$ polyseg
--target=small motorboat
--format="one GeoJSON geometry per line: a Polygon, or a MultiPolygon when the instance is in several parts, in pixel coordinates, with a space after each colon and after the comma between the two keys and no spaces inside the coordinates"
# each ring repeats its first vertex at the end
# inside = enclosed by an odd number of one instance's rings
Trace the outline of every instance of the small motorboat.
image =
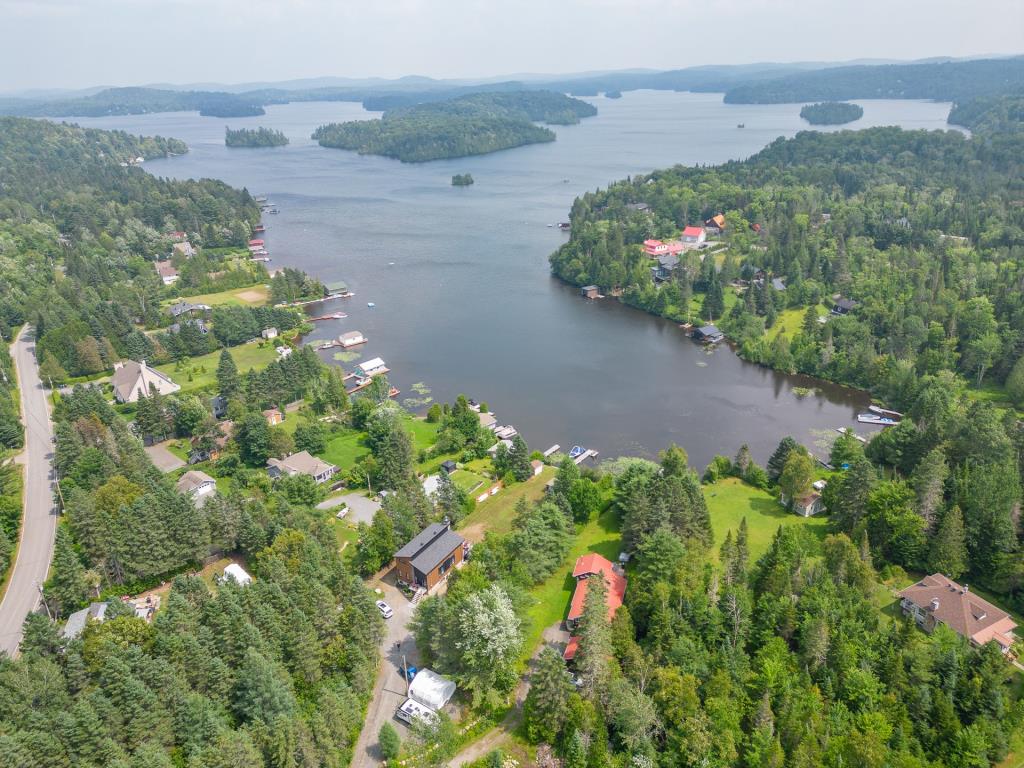
{"type": "Polygon", "coordinates": [[[571,448],[568,455],[570,459],[575,459],[582,455],[586,451],[583,447],[576,445],[571,448]]]}
{"type": "Polygon", "coordinates": [[[374,302],[368,302],[367,305],[368,308],[375,308],[375,306],[376,306],[374,302]]]}

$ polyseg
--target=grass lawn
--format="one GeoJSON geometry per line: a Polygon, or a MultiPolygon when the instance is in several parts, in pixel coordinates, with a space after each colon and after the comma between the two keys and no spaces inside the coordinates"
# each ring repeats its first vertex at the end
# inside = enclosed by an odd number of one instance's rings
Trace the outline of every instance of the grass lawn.
{"type": "MultiPolygon", "coordinates": [[[[220,356],[220,350],[205,355],[190,359],[187,368],[178,368],[177,362],[157,366],[157,370],[164,373],[181,386],[181,393],[193,392],[216,386],[216,371],[220,356]]],[[[229,348],[230,353],[240,373],[244,373],[252,369],[260,370],[278,358],[273,344],[249,343],[229,348]]]]}
{"type": "Polygon", "coordinates": [[[329,510],[329,517],[327,520],[327,524],[334,532],[339,550],[343,552],[345,557],[351,557],[354,553],[354,548],[358,538],[358,531],[355,524],[350,523],[344,520],[338,520],[335,516],[336,510],[329,510]]]}
{"type": "Polygon", "coordinates": [[[826,532],[826,517],[803,518],[785,510],[771,494],[748,485],[736,478],[726,478],[703,488],[709,511],[714,535],[714,550],[711,555],[717,562],[717,553],[728,531],[736,531],[743,517],[747,517],[748,535],[748,546],[751,564],[767,550],[776,531],[782,525],[807,525],[819,539],[824,539],[826,532]]]}
{"type": "Polygon", "coordinates": [[[541,474],[526,481],[501,490],[497,495],[478,505],[470,515],[461,523],[460,528],[464,530],[478,526],[499,535],[504,534],[511,530],[515,507],[520,498],[526,498],[528,503],[533,503],[543,496],[546,483],[555,475],[557,470],[553,467],[545,467],[541,474]]]}
{"type": "Polygon", "coordinates": [[[451,478],[455,485],[459,488],[468,493],[485,483],[490,483],[489,479],[479,474],[462,469],[459,469],[452,473],[451,478]]]}
{"type": "Polygon", "coordinates": [[[184,439],[175,439],[168,442],[166,446],[168,451],[187,464],[191,447],[189,441],[184,439]]]}
{"type": "MultiPolygon", "coordinates": [[[[773,340],[781,333],[791,339],[802,329],[803,319],[806,312],[806,307],[800,307],[785,310],[779,313],[773,326],[765,332],[768,338],[773,340]]],[[[820,303],[817,308],[818,316],[825,316],[829,314],[828,309],[820,303]]]]}
{"type": "MultiPolygon", "coordinates": [[[[212,306],[224,305],[261,306],[267,304],[269,300],[269,290],[266,284],[260,283],[251,286],[226,290],[220,292],[183,297],[187,301],[194,304],[206,304],[212,306]]],[[[163,301],[164,306],[175,303],[177,299],[163,301]]]]}
{"type": "Polygon", "coordinates": [[[370,449],[365,443],[366,433],[354,430],[348,430],[331,439],[327,444],[325,451],[319,454],[319,457],[344,470],[352,467],[359,458],[370,453],[370,449]]]}
{"type": "Polygon", "coordinates": [[[424,418],[415,417],[410,415],[406,418],[405,425],[413,439],[414,447],[417,450],[425,449],[430,447],[436,442],[440,424],[427,422],[424,418]]]}
{"type": "Polygon", "coordinates": [[[527,623],[524,650],[524,660],[529,658],[540,641],[544,629],[562,620],[566,615],[576,582],[572,577],[572,568],[577,558],[589,552],[596,552],[613,562],[617,559],[621,544],[620,524],[617,516],[609,507],[596,519],[580,528],[563,565],[550,577],[530,591],[535,603],[527,610],[527,623]]]}

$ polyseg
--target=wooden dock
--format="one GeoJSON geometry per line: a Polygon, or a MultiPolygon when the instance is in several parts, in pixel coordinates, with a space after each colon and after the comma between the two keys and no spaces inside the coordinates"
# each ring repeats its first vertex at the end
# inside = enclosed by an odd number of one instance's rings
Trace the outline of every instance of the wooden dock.
{"type": "Polygon", "coordinates": [[[560,449],[560,444],[555,444],[542,453],[545,458],[549,457],[560,449]]]}
{"type": "Polygon", "coordinates": [[[347,314],[343,312],[332,313],[308,318],[309,321],[313,322],[348,318],[347,314]]]}
{"type": "Polygon", "coordinates": [[[597,451],[592,449],[587,449],[581,454],[573,459],[574,463],[578,466],[588,459],[595,458],[599,455],[597,451]]]}

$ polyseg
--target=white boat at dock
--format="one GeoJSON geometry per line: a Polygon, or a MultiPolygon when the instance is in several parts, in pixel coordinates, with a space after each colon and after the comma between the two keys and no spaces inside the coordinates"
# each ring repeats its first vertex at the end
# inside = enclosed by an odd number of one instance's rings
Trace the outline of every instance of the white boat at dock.
{"type": "Polygon", "coordinates": [[[892,426],[901,422],[897,419],[894,419],[886,416],[882,416],[874,413],[860,413],[856,418],[859,423],[872,424],[882,426],[892,426]]]}
{"type": "Polygon", "coordinates": [[[599,455],[597,451],[592,449],[588,449],[578,445],[572,447],[568,455],[573,462],[578,465],[591,458],[595,458],[599,455]]]}

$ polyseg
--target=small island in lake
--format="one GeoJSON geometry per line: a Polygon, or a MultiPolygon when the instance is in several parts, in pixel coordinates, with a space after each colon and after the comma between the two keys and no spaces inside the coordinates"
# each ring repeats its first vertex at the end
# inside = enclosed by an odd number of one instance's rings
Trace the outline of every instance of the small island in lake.
{"type": "Polygon", "coordinates": [[[289,141],[285,134],[279,130],[262,127],[254,129],[232,129],[225,127],[225,146],[230,147],[274,147],[287,145],[289,141]]]}
{"type": "Polygon", "coordinates": [[[622,98],[622,93],[618,90],[611,90],[604,93],[605,98],[612,99],[618,99],[622,98]]]}
{"type": "Polygon", "coordinates": [[[451,177],[451,186],[469,186],[474,184],[475,182],[471,174],[467,173],[465,174],[456,174],[451,177]]]}
{"type": "Polygon", "coordinates": [[[860,105],[844,102],[822,102],[803,106],[800,111],[800,116],[813,125],[839,125],[855,121],[863,116],[863,109],[860,105]]]}
{"type": "Polygon", "coordinates": [[[311,136],[323,147],[338,148],[395,158],[403,162],[419,162],[484,154],[529,144],[555,141],[555,133],[535,123],[570,125],[597,113],[596,108],[583,101],[550,91],[524,91],[520,92],[481,92],[442,101],[430,102],[388,110],[380,120],[363,120],[329,124],[317,128],[311,136]]]}

